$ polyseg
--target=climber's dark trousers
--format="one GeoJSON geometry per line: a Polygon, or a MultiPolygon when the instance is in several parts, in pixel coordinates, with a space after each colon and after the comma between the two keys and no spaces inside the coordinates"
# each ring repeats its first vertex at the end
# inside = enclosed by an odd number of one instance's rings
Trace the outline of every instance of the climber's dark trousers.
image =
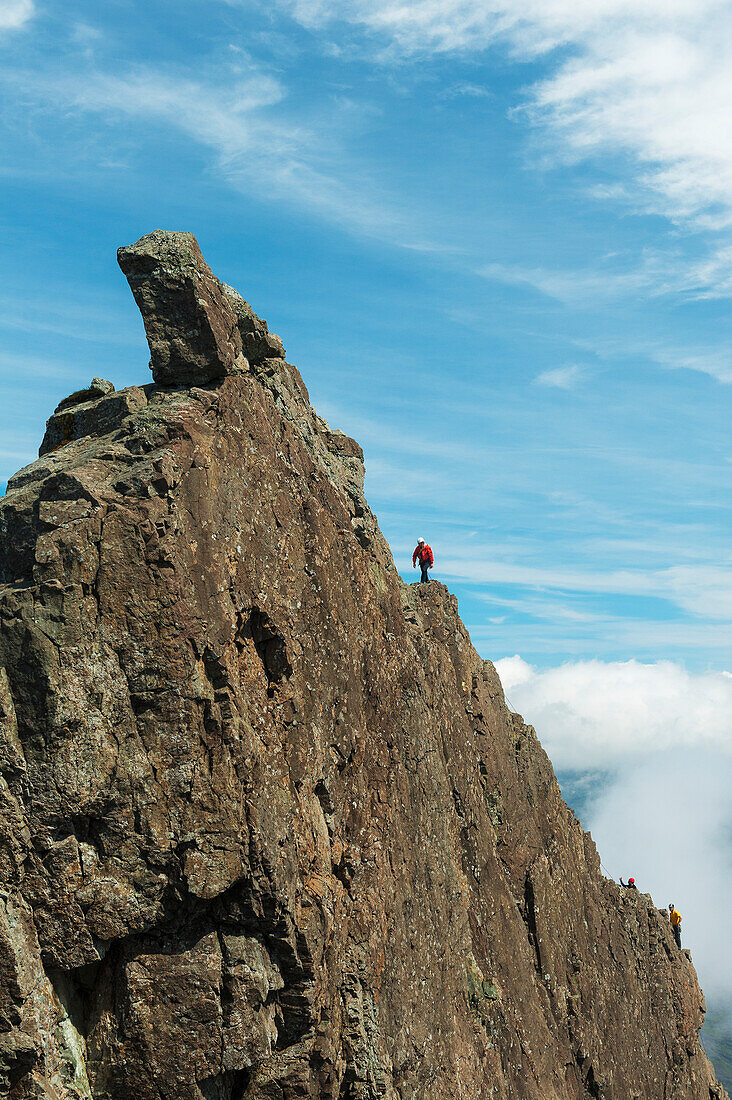
{"type": "Polygon", "coordinates": [[[420,580],[425,583],[429,582],[428,569],[429,567],[427,562],[420,562],[421,572],[421,576],[420,580]]]}
{"type": "Polygon", "coordinates": [[[681,935],[679,926],[672,926],[672,931],[677,947],[681,950],[681,935]]]}

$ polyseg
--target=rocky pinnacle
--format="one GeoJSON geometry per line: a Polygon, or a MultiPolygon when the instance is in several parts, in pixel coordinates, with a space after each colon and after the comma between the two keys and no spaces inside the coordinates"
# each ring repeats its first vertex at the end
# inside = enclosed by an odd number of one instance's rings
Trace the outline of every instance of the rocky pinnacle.
{"type": "Polygon", "coordinates": [[[362,449],[318,416],[280,341],[242,298],[212,274],[191,234],[155,231],[118,255],[144,319],[154,383],[118,390],[97,377],[52,413],[38,460],[14,475],[0,504],[0,1096],[21,1100],[716,1100],[726,1097],[698,1041],[705,1008],[690,955],[676,948],[667,920],[644,893],[624,891],[603,876],[594,844],[566,805],[534,730],[508,708],[494,667],[478,656],[444,585],[404,585],[364,495],[362,449]]]}

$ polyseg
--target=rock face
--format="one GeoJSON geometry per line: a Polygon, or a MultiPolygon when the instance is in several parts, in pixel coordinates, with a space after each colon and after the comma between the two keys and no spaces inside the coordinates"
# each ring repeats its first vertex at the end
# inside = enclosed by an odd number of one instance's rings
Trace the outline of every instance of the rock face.
{"type": "Polygon", "coordinates": [[[158,231],[142,238],[132,246],[118,249],[118,262],[128,281],[143,318],[151,353],[150,367],[155,381],[162,385],[199,385],[221,378],[243,367],[241,342],[235,310],[224,288],[203,259],[197,242],[192,234],[158,231]]]}
{"type": "Polygon", "coordinates": [[[113,384],[104,380],[95,378],[86,390],[78,391],[62,401],[47,422],[47,428],[39,450],[40,456],[57,449],[72,440],[104,435],[127,424],[132,428],[131,416],[147,402],[144,391],[138,387],[131,387],[115,394],[113,384]]]}
{"type": "Polygon", "coordinates": [[[39,460],[14,476],[0,510],[0,1094],[18,1100],[425,1100],[633,1100],[707,1100],[725,1097],[698,1042],[704,1003],[688,953],[676,951],[667,923],[646,895],[624,892],[602,876],[594,844],[565,805],[535,731],[507,709],[494,667],[477,656],[445,586],[402,584],[363,493],[362,450],[312,412],[301,377],[251,308],[210,274],[191,235],[155,233],[119,255],[145,319],[157,384],[114,393],[94,385],[53,414],[39,460]]]}

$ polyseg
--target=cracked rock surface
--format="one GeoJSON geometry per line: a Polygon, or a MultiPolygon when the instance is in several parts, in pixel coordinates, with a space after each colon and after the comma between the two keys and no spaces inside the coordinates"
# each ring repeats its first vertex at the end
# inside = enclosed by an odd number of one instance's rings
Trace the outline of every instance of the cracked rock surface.
{"type": "Polygon", "coordinates": [[[698,1041],[705,1005],[689,955],[676,949],[667,922],[646,895],[624,892],[602,876],[594,844],[568,809],[533,729],[507,709],[495,668],[477,655],[443,584],[405,586],[363,495],[363,452],[311,410],[305,385],[278,340],[240,297],[211,274],[190,234],[156,233],[119,253],[149,334],[154,384],[117,391],[99,378],[52,415],[38,460],[14,476],[0,508],[0,1095],[17,1100],[489,1100],[719,1100],[726,1097],[698,1041]]]}

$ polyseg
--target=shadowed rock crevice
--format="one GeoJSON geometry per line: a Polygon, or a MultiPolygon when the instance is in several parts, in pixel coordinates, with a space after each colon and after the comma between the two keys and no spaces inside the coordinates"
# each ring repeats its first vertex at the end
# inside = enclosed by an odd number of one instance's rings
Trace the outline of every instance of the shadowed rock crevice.
{"type": "Polygon", "coordinates": [[[251,1075],[248,1069],[243,1069],[224,1073],[199,1082],[201,1092],[205,1100],[245,1100],[247,1090],[251,1080],[251,1075]]]}
{"type": "Polygon", "coordinates": [[[99,378],[61,403],[50,419],[39,459],[12,477],[0,507],[0,1093],[12,1100],[335,1100],[725,1100],[698,1040],[704,1003],[688,953],[676,951],[667,920],[643,894],[631,904],[602,874],[593,842],[564,804],[551,767],[532,728],[508,711],[495,668],[476,654],[445,585],[404,586],[364,495],[362,449],[319,417],[280,342],[240,296],[212,275],[191,235],[157,231],[120,252],[119,259],[144,318],[154,383],[113,391],[99,378]]]}
{"type": "Polygon", "coordinates": [[[528,938],[535,955],[537,973],[542,976],[544,972],[542,961],[536,919],[536,903],[533,883],[530,870],[526,876],[524,888],[524,903],[522,912],[527,928],[528,938]]]}
{"type": "Polygon", "coordinates": [[[595,1078],[595,1073],[592,1064],[578,1052],[576,1058],[577,1064],[580,1072],[586,1096],[592,1100],[603,1100],[603,1094],[595,1078]]]}
{"type": "Polygon", "coordinates": [[[272,625],[266,612],[254,607],[243,622],[238,634],[239,641],[251,637],[267,678],[269,686],[269,694],[272,695],[275,686],[292,675],[292,668],[288,660],[285,641],[272,625]]]}

